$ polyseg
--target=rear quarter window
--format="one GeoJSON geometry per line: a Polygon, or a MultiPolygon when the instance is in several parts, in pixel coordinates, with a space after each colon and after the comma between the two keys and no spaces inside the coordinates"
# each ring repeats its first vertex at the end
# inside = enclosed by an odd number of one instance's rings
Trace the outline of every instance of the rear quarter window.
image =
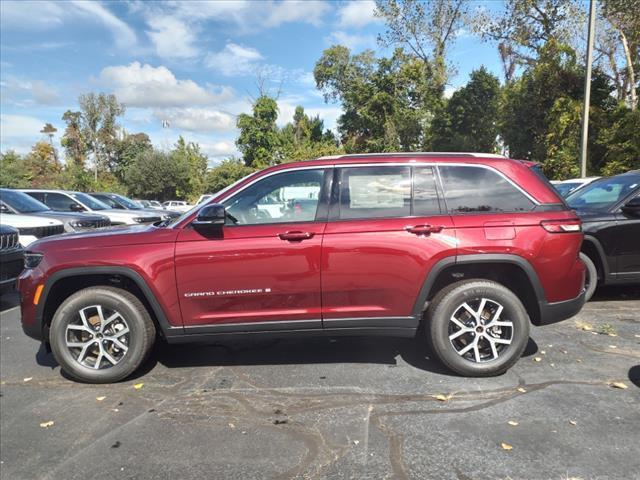
{"type": "Polygon", "coordinates": [[[443,186],[445,201],[448,211],[453,214],[499,212],[524,212],[534,210],[535,204],[515,186],[501,175],[494,171],[487,168],[475,166],[440,166],[439,170],[443,186]]]}

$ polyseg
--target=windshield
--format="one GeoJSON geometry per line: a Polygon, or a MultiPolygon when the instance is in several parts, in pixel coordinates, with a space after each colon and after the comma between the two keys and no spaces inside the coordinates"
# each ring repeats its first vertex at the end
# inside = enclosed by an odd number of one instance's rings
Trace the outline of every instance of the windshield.
{"type": "Polygon", "coordinates": [[[13,190],[3,190],[0,191],[0,200],[19,213],[32,213],[46,211],[50,211],[49,207],[25,193],[13,190]]]}
{"type": "Polygon", "coordinates": [[[586,210],[607,211],[640,186],[640,174],[633,174],[629,175],[624,175],[598,180],[576,191],[568,196],[567,201],[571,208],[582,210],[586,210]]]}
{"type": "Polygon", "coordinates": [[[142,208],[141,207],[140,205],[134,201],[128,198],[118,194],[115,194],[111,196],[118,200],[117,201],[123,205],[128,209],[134,210],[138,210],[142,208]]]}
{"type": "Polygon", "coordinates": [[[71,196],[87,207],[92,210],[106,210],[110,208],[109,206],[101,202],[86,194],[78,192],[70,193],[71,196]]]}
{"type": "MultiPolygon", "coordinates": [[[[185,218],[189,216],[194,212],[204,206],[210,199],[208,199],[196,205],[166,225],[170,228],[181,222],[185,218]]],[[[230,190],[251,176],[252,176],[256,173],[254,172],[244,177],[243,177],[230,185],[211,195],[211,198],[218,197],[223,194],[230,190]]]]}

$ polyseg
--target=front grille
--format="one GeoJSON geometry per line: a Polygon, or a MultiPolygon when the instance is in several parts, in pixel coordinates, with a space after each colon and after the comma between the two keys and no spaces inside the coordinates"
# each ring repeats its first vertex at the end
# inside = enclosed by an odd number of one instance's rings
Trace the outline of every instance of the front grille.
{"type": "Polygon", "coordinates": [[[23,270],[24,266],[24,262],[22,258],[7,262],[3,262],[0,271],[0,281],[4,282],[4,281],[17,278],[23,270]]]}
{"type": "Polygon", "coordinates": [[[53,225],[55,226],[50,226],[30,228],[20,228],[19,230],[21,235],[30,236],[35,236],[36,238],[40,238],[49,236],[53,235],[62,234],[64,231],[64,225],[53,225]]]}
{"type": "Polygon", "coordinates": [[[111,222],[107,219],[103,219],[99,220],[83,220],[75,222],[75,228],[80,229],[90,229],[103,228],[111,226],[111,222]]]}
{"type": "Polygon", "coordinates": [[[19,245],[19,233],[5,233],[0,235],[0,250],[4,251],[7,250],[11,250],[17,248],[19,245]]]}
{"type": "Polygon", "coordinates": [[[141,223],[153,223],[161,221],[161,218],[159,217],[144,217],[144,222],[141,223]]]}

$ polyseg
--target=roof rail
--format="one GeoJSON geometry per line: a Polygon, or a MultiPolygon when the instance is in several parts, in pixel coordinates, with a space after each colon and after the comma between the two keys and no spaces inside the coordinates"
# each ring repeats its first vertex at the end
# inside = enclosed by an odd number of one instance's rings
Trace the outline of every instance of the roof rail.
{"type": "Polygon", "coordinates": [[[384,157],[454,157],[473,157],[496,158],[508,158],[503,155],[490,153],[460,152],[390,152],[386,153],[370,153],[348,154],[333,155],[318,157],[318,160],[346,159],[351,158],[384,157]]]}

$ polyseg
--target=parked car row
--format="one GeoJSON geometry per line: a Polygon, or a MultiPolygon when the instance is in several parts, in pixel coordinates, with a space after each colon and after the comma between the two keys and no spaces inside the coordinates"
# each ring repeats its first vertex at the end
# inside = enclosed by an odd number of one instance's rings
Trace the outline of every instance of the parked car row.
{"type": "Polygon", "coordinates": [[[126,225],[150,224],[170,220],[179,216],[179,212],[162,208],[145,208],[138,203],[124,196],[107,192],[89,193],[43,189],[0,189],[0,202],[1,224],[14,227],[18,230],[20,244],[25,247],[37,239],[67,232],[80,232],[126,225]]]}

